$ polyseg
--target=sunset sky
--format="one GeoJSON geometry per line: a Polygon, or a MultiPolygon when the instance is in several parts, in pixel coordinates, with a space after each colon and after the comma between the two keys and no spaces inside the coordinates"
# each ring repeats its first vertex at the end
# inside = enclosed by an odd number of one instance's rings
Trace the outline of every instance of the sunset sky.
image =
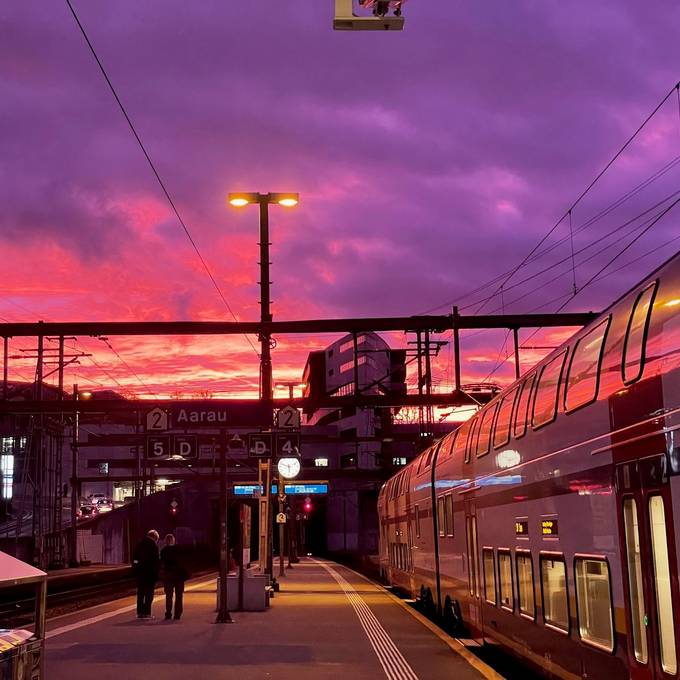
{"type": "MultiPolygon", "coordinates": [[[[680,78],[680,6],[674,0],[577,2],[409,0],[404,32],[332,32],[332,0],[243,1],[73,0],[74,7],[229,305],[240,320],[258,320],[257,209],[234,210],[225,203],[228,191],[298,191],[302,201],[296,209],[270,208],[274,320],[449,313],[455,303],[466,313],[557,311],[600,310],[679,249],[680,209],[670,212],[637,241],[633,241],[680,189],[680,100],[675,92],[570,215],[576,271],[572,274],[569,218],[565,218],[526,267],[521,268],[490,301],[501,281],[472,295],[468,293],[516,267],[567,210],[680,78]],[[570,302],[569,294],[582,286],[630,242],[631,246],[570,302]]],[[[150,171],[65,2],[24,1],[0,3],[0,244],[4,274],[0,280],[0,321],[153,320],[232,320],[150,171]]],[[[146,396],[209,392],[220,397],[257,395],[257,354],[244,338],[111,338],[109,342],[85,337],[70,345],[93,355],[67,372],[67,382],[146,396]]],[[[514,372],[503,345],[504,331],[464,334],[463,381],[508,381],[514,372]]],[[[300,380],[308,351],[325,347],[339,336],[278,337],[273,356],[275,380],[300,380]]],[[[445,348],[435,363],[435,382],[441,390],[452,388],[451,352],[445,348]]],[[[520,336],[531,347],[555,345],[573,331],[563,330],[520,336]]],[[[12,361],[10,379],[30,378],[34,369],[28,361],[12,361]]],[[[521,354],[526,368],[546,352],[529,348],[521,354]]],[[[395,348],[414,338],[396,334],[387,338],[395,348]]],[[[31,346],[31,339],[11,341],[13,353],[31,346]]]]}

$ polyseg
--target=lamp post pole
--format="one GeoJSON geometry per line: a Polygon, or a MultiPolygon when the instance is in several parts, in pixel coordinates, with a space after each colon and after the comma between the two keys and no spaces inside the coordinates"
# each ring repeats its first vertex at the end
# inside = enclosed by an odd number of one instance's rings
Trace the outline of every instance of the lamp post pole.
{"type": "MultiPolygon", "coordinates": [[[[77,408],[73,414],[72,429],[72,439],[71,443],[72,461],[71,490],[71,513],[70,522],[71,526],[70,539],[70,558],[69,562],[70,566],[78,566],[77,551],[77,514],[79,498],[78,481],[78,450],[79,428],[79,414],[77,408]]],[[[73,384],[73,401],[78,402],[78,384],[73,384]]]]}
{"type": "Polygon", "coordinates": [[[228,514],[227,443],[225,431],[221,431],[220,436],[220,502],[219,518],[220,524],[220,573],[219,606],[216,623],[233,623],[228,607],[228,585],[229,561],[228,514]]]}
{"type": "MultiPolygon", "coordinates": [[[[260,319],[263,324],[271,322],[272,318],[271,312],[269,260],[269,225],[268,208],[270,199],[269,194],[258,194],[259,215],[260,277],[260,289],[261,293],[260,306],[260,319]]],[[[260,399],[265,404],[264,415],[267,427],[271,428],[273,421],[273,399],[271,351],[271,334],[263,331],[260,335],[261,350],[260,357],[260,399]]],[[[271,530],[272,510],[271,482],[268,488],[264,489],[266,500],[266,506],[265,513],[267,524],[265,545],[267,553],[266,560],[266,569],[271,575],[273,580],[273,568],[272,559],[273,555],[272,544],[273,535],[271,530]]],[[[268,478],[273,481],[273,460],[271,454],[267,460],[269,472],[268,478]]]]}
{"type": "MultiPolygon", "coordinates": [[[[258,194],[259,212],[260,264],[261,313],[260,318],[263,324],[271,322],[272,318],[271,311],[269,269],[269,220],[268,216],[269,194],[258,194]]],[[[273,394],[272,387],[271,336],[267,331],[260,334],[261,354],[260,398],[265,402],[267,415],[271,415],[273,394]]]]}
{"type": "MultiPolygon", "coordinates": [[[[230,193],[228,199],[229,203],[235,207],[241,207],[255,203],[259,206],[260,286],[260,318],[262,325],[272,322],[270,293],[269,252],[269,223],[268,208],[270,203],[277,203],[285,207],[292,207],[298,204],[299,198],[298,194],[290,193],[252,193],[230,193]]],[[[273,422],[273,386],[271,352],[271,333],[262,330],[259,337],[260,343],[260,383],[259,397],[264,406],[264,420],[267,428],[271,429],[273,422]]],[[[273,460],[270,454],[267,463],[268,474],[264,475],[267,487],[263,489],[265,502],[260,514],[260,521],[265,523],[265,527],[260,527],[261,545],[266,554],[260,554],[260,564],[273,577],[272,542],[272,504],[271,483],[273,479],[273,460]]]]}

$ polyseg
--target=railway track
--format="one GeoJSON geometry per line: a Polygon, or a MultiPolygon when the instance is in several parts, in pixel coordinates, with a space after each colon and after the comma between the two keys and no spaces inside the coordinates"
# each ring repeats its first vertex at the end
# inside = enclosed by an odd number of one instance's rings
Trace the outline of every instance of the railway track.
{"type": "MultiPolygon", "coordinates": [[[[135,591],[135,580],[131,575],[111,581],[85,584],[71,587],[54,584],[54,589],[51,593],[49,583],[46,607],[48,617],[55,616],[130,594],[135,591]]],[[[7,599],[0,600],[0,628],[15,628],[30,625],[33,621],[34,614],[35,600],[31,593],[14,592],[14,596],[7,599]]]]}

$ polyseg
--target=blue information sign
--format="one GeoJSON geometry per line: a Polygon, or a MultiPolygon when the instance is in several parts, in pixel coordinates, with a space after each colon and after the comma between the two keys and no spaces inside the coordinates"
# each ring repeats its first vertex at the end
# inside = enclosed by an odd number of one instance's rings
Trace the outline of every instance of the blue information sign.
{"type": "MultiPolygon", "coordinates": [[[[284,486],[284,493],[288,495],[303,495],[328,494],[328,483],[304,483],[296,484],[286,483],[284,486]]],[[[258,489],[258,484],[235,484],[233,488],[235,496],[253,496],[258,489]]],[[[272,494],[276,495],[278,491],[277,485],[272,485],[272,494]]]]}

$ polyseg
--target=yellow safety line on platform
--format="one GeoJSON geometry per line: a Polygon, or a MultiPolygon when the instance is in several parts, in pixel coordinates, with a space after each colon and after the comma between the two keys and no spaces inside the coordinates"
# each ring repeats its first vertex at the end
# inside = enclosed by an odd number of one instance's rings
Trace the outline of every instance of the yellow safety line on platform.
{"type": "Polygon", "coordinates": [[[388,680],[420,680],[397,646],[364,600],[347,580],[332,567],[322,561],[312,558],[312,561],[320,565],[332,576],[342,589],[354,610],[388,680]]]}
{"type": "Polygon", "coordinates": [[[339,565],[358,576],[365,581],[378,588],[380,592],[384,592],[389,598],[404,609],[412,616],[431,631],[453,651],[461,656],[470,665],[488,680],[506,680],[503,676],[498,673],[468,650],[461,642],[447,634],[433,622],[395,595],[364,575],[344,565],[339,565]]]}
{"type": "MultiPolygon", "coordinates": [[[[136,609],[136,603],[118,609],[102,613],[102,614],[48,631],[45,635],[45,639],[49,639],[102,621],[136,609]]],[[[185,592],[198,589],[211,584],[216,581],[214,577],[212,579],[193,584],[185,589],[185,592]]],[[[74,615],[70,613],[68,616],[74,615]]],[[[102,605],[95,605],[97,607],[102,605]]]]}

